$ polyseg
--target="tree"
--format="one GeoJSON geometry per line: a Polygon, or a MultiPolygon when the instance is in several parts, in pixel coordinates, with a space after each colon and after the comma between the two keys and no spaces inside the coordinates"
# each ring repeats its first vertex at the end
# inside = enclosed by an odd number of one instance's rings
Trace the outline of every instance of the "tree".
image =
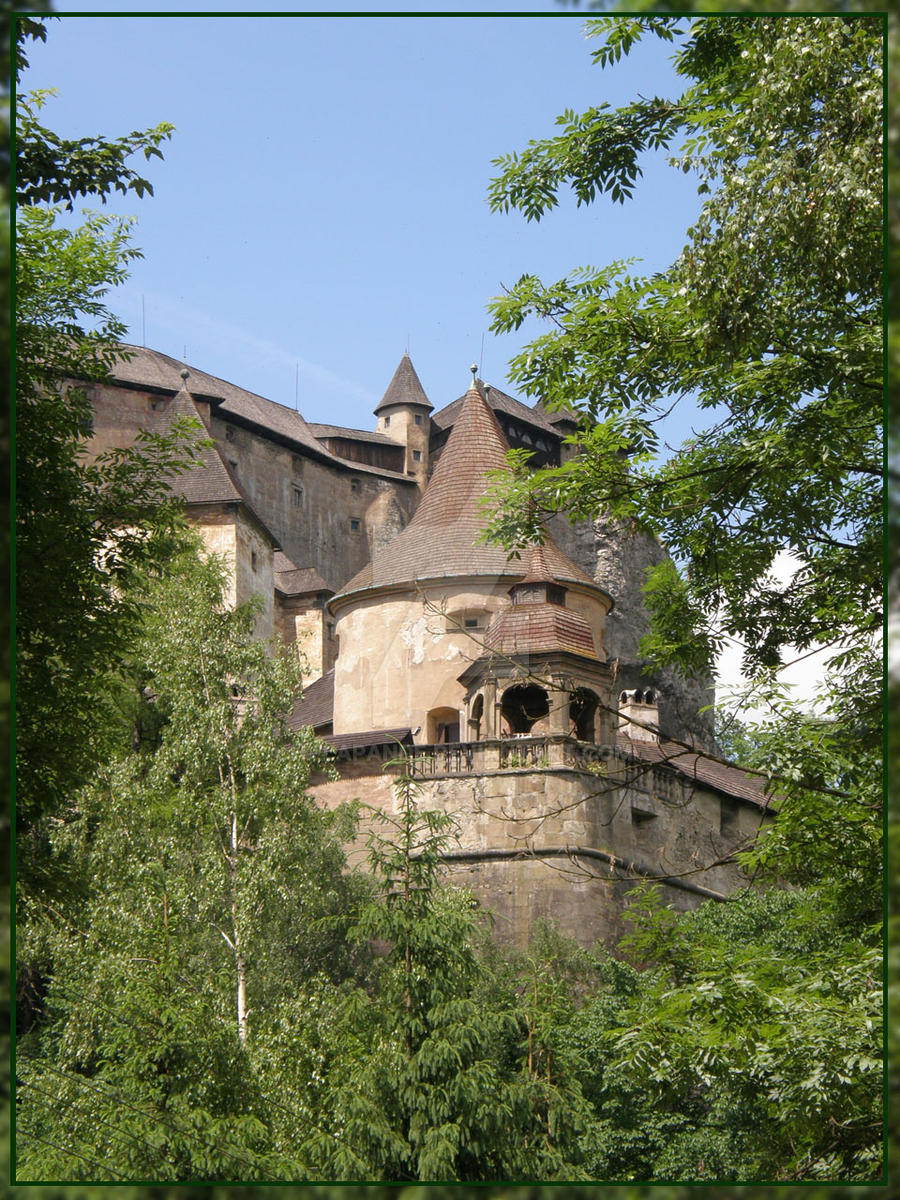
{"type": "Polygon", "coordinates": [[[554,327],[514,358],[510,374],[526,393],[581,415],[580,457],[558,470],[527,474],[519,457],[514,482],[498,491],[505,505],[491,529],[506,545],[539,536],[541,514],[552,506],[591,516],[598,508],[650,525],[685,569],[663,566],[653,574],[649,598],[657,623],[649,647],[656,658],[696,672],[709,667],[722,634],[742,638],[751,673],[777,666],[783,646],[835,645],[869,657],[881,598],[881,116],[881,22],[876,18],[708,18],[689,24],[674,17],[606,18],[590,23],[595,61],[608,68],[648,35],[681,42],[675,65],[689,86],[678,99],[641,99],[620,109],[562,114],[560,135],[502,159],[489,196],[494,210],[517,209],[536,221],[548,213],[567,184],[580,204],[604,194],[621,203],[633,193],[645,150],[673,149],[672,166],[696,173],[705,202],[682,253],[667,271],[648,277],[634,276],[622,260],[546,285],[528,274],[493,304],[493,329],[507,332],[535,314],[554,327]],[[658,466],[663,414],[691,395],[708,423],[658,466]],[[769,572],[776,554],[788,548],[796,555],[799,568],[790,583],[779,585],[769,572]]]}
{"type": "Polygon", "coordinates": [[[398,816],[379,816],[389,829],[386,835],[376,829],[370,839],[370,861],[378,888],[370,903],[360,908],[351,936],[386,948],[370,994],[351,993],[345,1001],[343,1051],[332,1055],[322,1096],[323,1125],[310,1139],[307,1156],[319,1160],[325,1178],[395,1181],[587,1178],[580,1166],[580,1134],[591,1118],[564,1050],[556,1061],[553,1010],[544,995],[545,983],[534,978],[519,996],[508,980],[494,978],[488,960],[478,953],[478,913],[468,893],[439,886],[440,855],[453,833],[453,817],[418,806],[415,782],[404,769],[397,781],[398,816]]]}
{"type": "MultiPolygon", "coordinates": [[[[658,532],[676,559],[650,572],[645,590],[654,625],[643,647],[652,661],[703,675],[725,635],[746,643],[744,662],[773,716],[741,738],[756,766],[771,773],[779,811],[772,831],[744,859],[756,882],[788,879],[803,886],[831,940],[801,965],[769,943],[709,959],[701,943],[684,979],[671,978],[672,940],[659,933],[642,962],[660,964],[640,987],[629,1030],[602,1043],[613,1061],[604,1109],[625,1125],[593,1162],[600,1173],[626,1168],[630,1177],[690,1177],[698,1162],[729,1177],[874,1178],[879,1168],[878,999],[881,804],[880,657],[876,650],[881,604],[881,20],[863,17],[707,17],[689,24],[676,17],[616,18],[590,23],[599,65],[610,67],[648,35],[681,43],[675,61],[688,86],[678,99],[644,98],[622,108],[562,114],[560,135],[502,159],[491,192],[492,207],[542,219],[568,184],[579,203],[630,198],[646,150],[669,150],[674,168],[696,173],[703,206],[682,253],[667,271],[641,278],[624,262],[582,270],[547,286],[528,274],[493,304],[495,330],[507,331],[538,315],[552,327],[512,361],[512,376],[525,392],[578,415],[580,456],[558,469],[530,473],[525,454],[511,455],[512,477],[497,484],[490,535],[511,547],[540,537],[544,512],[561,508],[583,517],[602,510],[658,532]],[[815,716],[786,703],[772,677],[790,646],[800,653],[816,645],[830,646],[833,657],[815,716]],[[765,1105],[778,1100],[777,1133],[767,1151],[734,1122],[761,1088],[765,1105]],[[691,397],[706,424],[665,459],[664,416],[691,397]],[[789,583],[778,583],[770,568],[783,550],[793,553],[798,568],[789,583]],[[723,1156],[722,1129],[732,1130],[741,1162],[723,1156]],[[644,1144],[647,1156],[636,1164],[630,1137],[644,1144]]],[[[755,903],[747,898],[734,905],[745,916],[755,903]]]]}
{"type": "MultiPolygon", "coordinates": [[[[124,154],[141,148],[154,155],[171,128],[166,125],[111,145],[90,138],[71,145],[54,137],[36,119],[46,96],[21,97],[17,114],[16,405],[16,493],[17,870],[20,893],[50,887],[45,823],[108,751],[116,722],[108,684],[137,620],[129,583],[132,573],[165,560],[177,519],[167,501],[169,481],[189,464],[192,432],[179,427],[169,437],[143,436],[131,447],[87,461],[82,453],[91,428],[91,407],[85,388],[107,377],[125,328],[106,309],[105,296],[121,280],[138,252],[129,244],[130,221],[89,213],[81,227],[62,227],[57,220],[59,206],[39,203],[50,197],[71,207],[74,196],[88,194],[104,198],[117,181],[141,194],[150,184],[122,165],[124,154]]],[[[43,23],[23,17],[22,37],[45,37],[43,23]]],[[[17,71],[28,65],[19,41],[17,71]]]]}
{"type": "Polygon", "coordinates": [[[817,892],[771,890],[679,915],[661,907],[650,889],[631,906],[632,932],[619,947],[624,963],[598,956],[602,980],[570,1022],[569,1035],[594,1070],[583,1087],[599,1113],[599,1132],[589,1157],[594,1177],[645,1180],[878,1180],[882,1166],[879,945],[860,941],[823,910],[817,892]]]}
{"type": "Polygon", "coordinates": [[[306,1172],[288,1146],[275,1146],[268,1125],[273,1094],[255,1051],[261,1034],[293,1011],[294,996],[317,978],[333,988],[354,962],[343,937],[357,884],[344,874],[340,841],[352,835],[346,814],[325,814],[306,795],[311,772],[326,769],[325,749],[308,728],[294,733],[284,722],[300,689],[301,665],[294,646],[277,651],[253,637],[257,605],[224,608],[224,570],[214,561],[202,562],[192,539],[171,564],[172,578],[150,583],[142,596],[146,620],[135,656],[138,720],[134,745],[95,771],[93,781],[54,823],[53,851],[78,865],[89,885],[82,902],[59,913],[49,938],[53,969],[46,1000],[47,1023],[19,1042],[19,1178],[298,1178],[306,1172]]]}

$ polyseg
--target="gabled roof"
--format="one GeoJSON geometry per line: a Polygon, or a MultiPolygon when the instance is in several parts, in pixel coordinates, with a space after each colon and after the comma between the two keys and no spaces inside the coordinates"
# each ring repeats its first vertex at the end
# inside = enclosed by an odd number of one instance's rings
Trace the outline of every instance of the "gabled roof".
{"type": "Polygon", "coordinates": [[[144,426],[151,433],[168,434],[177,418],[188,418],[194,421],[196,427],[188,434],[188,442],[192,448],[194,465],[183,472],[169,479],[167,489],[171,495],[191,505],[240,504],[245,508],[268,537],[275,548],[279,546],[278,540],[241,490],[239,481],[210,438],[192,394],[187,388],[185,380],[180,379],[181,387],[168,403],[151,410],[144,426]]]}
{"type": "Polygon", "coordinates": [[[380,433],[373,431],[360,430],[319,423],[308,423],[308,427],[317,439],[328,438],[367,442],[388,446],[397,449],[403,449],[403,444],[380,433]]]}
{"type": "Polygon", "coordinates": [[[388,407],[399,405],[416,405],[426,408],[430,411],[433,407],[426,395],[408,354],[405,351],[381,400],[374,410],[376,414],[388,407]]]}
{"type": "Polygon", "coordinates": [[[214,444],[210,443],[209,435],[192,395],[181,380],[181,385],[172,400],[150,411],[146,424],[147,432],[167,435],[178,418],[192,419],[197,425],[186,437],[193,453],[194,465],[170,480],[167,487],[170,493],[189,504],[204,503],[235,503],[244,501],[244,496],[234,475],[214,444]]]}
{"type": "MultiPolygon", "coordinates": [[[[561,435],[542,408],[527,406],[501,390],[478,379],[475,384],[486,398],[491,409],[496,413],[501,413],[536,429],[558,441],[561,435]]],[[[431,416],[433,425],[439,429],[446,429],[454,424],[461,410],[465,397],[461,396],[431,416]]]]}
{"type": "MultiPolygon", "coordinates": [[[[508,444],[492,410],[477,387],[472,387],[466,394],[453,429],[417,509],[409,524],[385,547],[376,552],[371,562],[341,590],[341,596],[364,589],[412,583],[417,580],[473,576],[520,578],[524,573],[521,563],[499,547],[477,541],[486,522],[479,504],[490,486],[489,472],[505,470],[508,444]]],[[[585,584],[595,589],[597,585],[549,539],[543,546],[543,556],[555,580],[585,584]]]]}

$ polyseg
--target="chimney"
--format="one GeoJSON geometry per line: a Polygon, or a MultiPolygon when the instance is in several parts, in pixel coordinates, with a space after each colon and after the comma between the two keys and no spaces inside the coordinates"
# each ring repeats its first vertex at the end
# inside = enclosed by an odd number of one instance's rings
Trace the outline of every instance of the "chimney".
{"type": "Polygon", "coordinates": [[[659,727],[658,690],[651,687],[621,691],[619,699],[619,729],[633,741],[654,743],[658,741],[659,727]]]}

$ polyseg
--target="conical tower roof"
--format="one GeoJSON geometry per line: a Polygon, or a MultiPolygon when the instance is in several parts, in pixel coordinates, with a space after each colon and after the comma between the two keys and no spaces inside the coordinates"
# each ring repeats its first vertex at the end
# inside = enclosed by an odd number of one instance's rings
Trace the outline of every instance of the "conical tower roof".
{"type": "Polygon", "coordinates": [[[381,400],[373,412],[377,414],[386,408],[398,405],[417,405],[431,410],[433,407],[427,397],[407,352],[405,351],[381,400]]]}
{"type": "MultiPolygon", "coordinates": [[[[370,563],[341,590],[342,595],[370,588],[412,583],[417,580],[472,576],[519,578],[526,572],[521,561],[510,558],[503,548],[478,542],[486,520],[478,505],[490,487],[489,472],[505,469],[508,444],[496,418],[479,389],[473,385],[466,394],[460,413],[412,520],[370,563]]],[[[597,585],[549,539],[541,549],[541,560],[554,580],[597,585]]]]}

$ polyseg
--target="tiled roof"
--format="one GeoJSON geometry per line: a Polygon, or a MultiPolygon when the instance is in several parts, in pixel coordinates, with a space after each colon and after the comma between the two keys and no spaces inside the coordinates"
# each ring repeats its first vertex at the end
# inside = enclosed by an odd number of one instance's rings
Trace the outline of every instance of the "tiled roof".
{"type": "Polygon", "coordinates": [[[334,668],[305,688],[302,699],[295,702],[293,709],[286,722],[289,728],[296,729],[307,726],[316,729],[332,723],[334,704],[334,668]]]}
{"type": "Polygon", "coordinates": [[[570,409],[566,408],[551,411],[546,408],[543,401],[539,400],[534,406],[533,411],[539,412],[543,417],[555,427],[561,424],[566,424],[577,425],[579,421],[579,415],[570,409]]]}
{"type": "Polygon", "coordinates": [[[394,746],[398,742],[411,746],[412,739],[411,730],[406,728],[368,731],[338,735],[326,735],[321,739],[338,752],[380,746],[394,746]]]}
{"type": "Polygon", "coordinates": [[[404,353],[381,400],[374,410],[376,414],[385,408],[396,405],[419,405],[431,410],[433,407],[427,397],[415,370],[407,353],[404,353]]]}
{"type": "Polygon", "coordinates": [[[333,595],[334,591],[314,568],[299,568],[279,549],[273,556],[273,571],[275,579],[275,585],[284,595],[296,595],[326,591],[333,595]]]}
{"type": "Polygon", "coordinates": [[[209,441],[209,435],[192,396],[179,380],[181,386],[170,401],[161,403],[149,412],[145,427],[149,433],[168,434],[177,418],[191,418],[199,427],[192,430],[188,436],[188,440],[193,449],[194,466],[171,479],[167,487],[171,494],[189,503],[240,503],[244,498],[236,479],[214,444],[200,446],[202,442],[209,441]]]}
{"type": "MultiPolygon", "coordinates": [[[[501,413],[550,435],[555,440],[559,439],[559,432],[542,409],[526,405],[492,385],[486,385],[480,378],[477,382],[478,389],[485,395],[492,410],[501,413]]],[[[465,397],[458,398],[434,414],[432,418],[433,425],[440,429],[444,429],[454,424],[458,417],[465,397]]]]}
{"type": "MultiPolygon", "coordinates": [[[[332,458],[327,449],[319,444],[300,413],[193,367],[188,367],[189,374],[187,385],[193,395],[218,402],[218,411],[223,415],[237,416],[315,453],[320,457],[332,458]]],[[[122,345],[127,356],[116,360],[111,372],[113,378],[119,382],[176,392],[182,387],[181,373],[186,365],[161,352],[131,345],[122,345]]]]}
{"type": "MultiPolygon", "coordinates": [[[[376,552],[371,562],[341,590],[341,595],[364,589],[406,583],[421,579],[475,576],[522,578],[522,565],[500,547],[477,542],[486,520],[478,505],[490,486],[489,471],[504,470],[508,445],[495,416],[476,387],[467,393],[457,420],[420,503],[409,524],[388,545],[376,552]]],[[[549,539],[542,549],[554,579],[596,586],[593,581],[549,539]]]]}
{"type": "Polygon", "coordinates": [[[588,623],[580,614],[559,605],[544,603],[517,604],[500,611],[494,618],[484,636],[485,650],[512,655],[523,655],[561,650],[596,658],[593,635],[588,623]]]}
{"type": "Polygon", "coordinates": [[[378,432],[353,429],[318,423],[308,423],[308,427],[317,439],[332,438],[339,438],[357,441],[371,442],[396,448],[402,448],[402,444],[378,432]]]}
{"type": "Polygon", "coordinates": [[[304,568],[291,571],[276,571],[274,575],[275,588],[286,596],[304,595],[323,592],[333,595],[334,591],[314,568],[304,568]]]}
{"type": "Polygon", "coordinates": [[[662,763],[676,770],[684,777],[695,784],[705,786],[734,797],[744,799],[775,811],[775,805],[771,804],[766,794],[766,781],[762,776],[751,774],[735,766],[718,761],[703,754],[688,750],[672,741],[646,742],[630,739],[620,731],[617,737],[617,748],[651,763],[662,763]]]}

